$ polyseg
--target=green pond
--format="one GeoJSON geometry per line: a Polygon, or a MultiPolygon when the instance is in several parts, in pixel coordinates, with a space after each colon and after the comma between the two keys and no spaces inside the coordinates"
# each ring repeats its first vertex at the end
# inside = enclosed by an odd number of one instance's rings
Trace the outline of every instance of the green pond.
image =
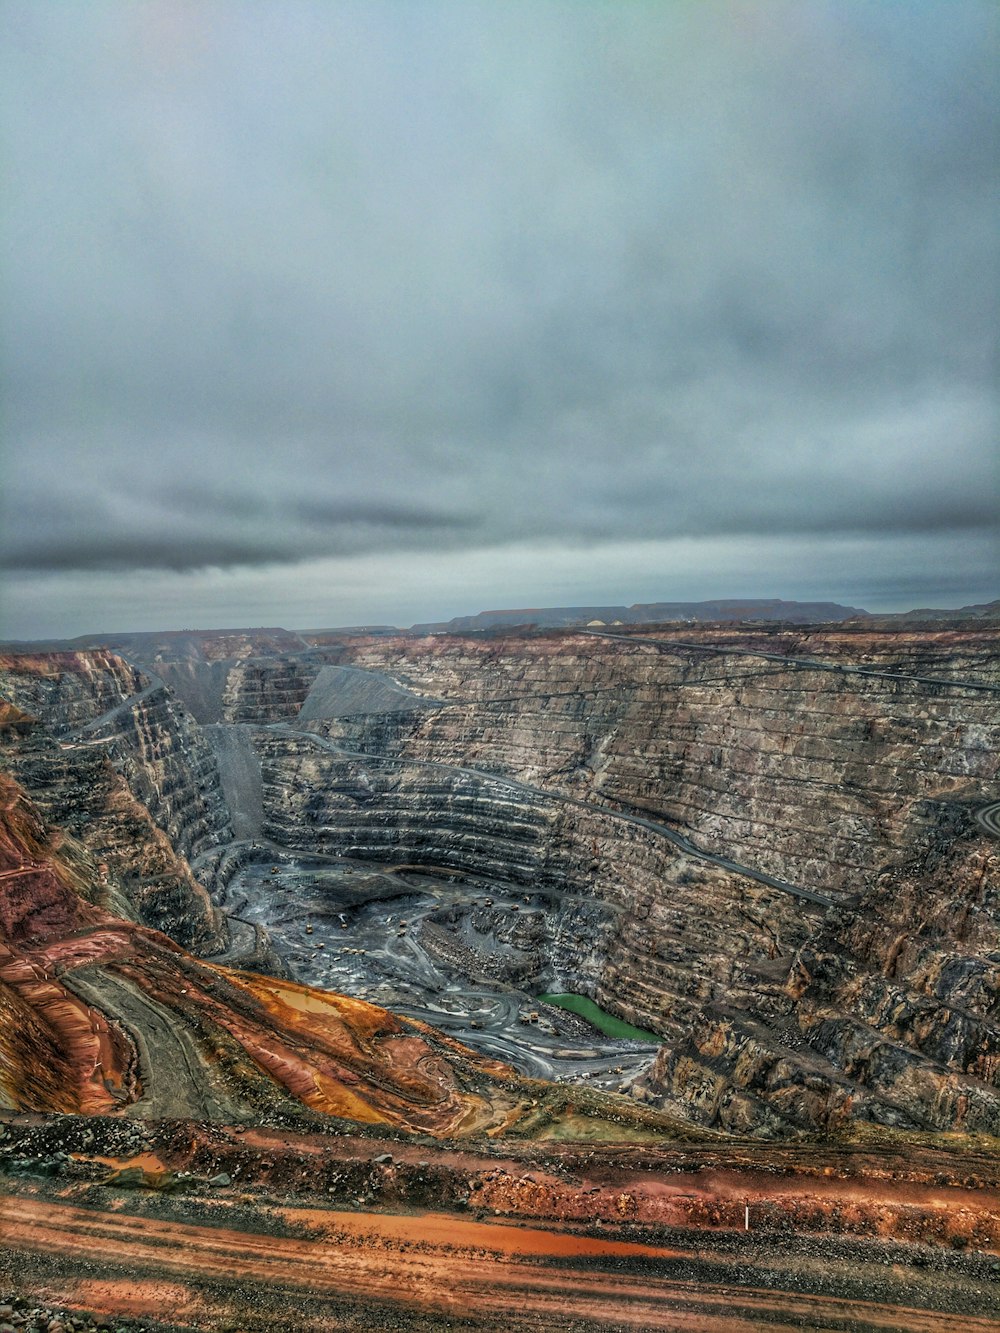
{"type": "Polygon", "coordinates": [[[556,1006],[574,1013],[583,1018],[605,1035],[615,1038],[625,1038],[658,1045],[662,1044],[662,1038],[651,1032],[640,1029],[617,1018],[602,1009],[589,998],[569,993],[563,994],[543,994],[537,997],[541,1002],[556,1006]]]}

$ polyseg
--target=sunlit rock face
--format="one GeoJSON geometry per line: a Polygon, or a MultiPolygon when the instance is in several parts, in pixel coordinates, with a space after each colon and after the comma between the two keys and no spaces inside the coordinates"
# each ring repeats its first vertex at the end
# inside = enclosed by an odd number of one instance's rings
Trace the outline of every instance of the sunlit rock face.
{"type": "Polygon", "coordinates": [[[0,694],[29,714],[42,719],[53,734],[61,736],[83,727],[127,698],[137,695],[148,683],[137,669],[115,654],[100,649],[79,652],[21,653],[0,656],[0,694]]]}

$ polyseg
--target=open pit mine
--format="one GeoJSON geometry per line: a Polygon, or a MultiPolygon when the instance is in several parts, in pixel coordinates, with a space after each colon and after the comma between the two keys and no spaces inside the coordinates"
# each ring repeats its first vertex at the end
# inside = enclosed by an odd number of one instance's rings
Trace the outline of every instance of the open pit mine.
{"type": "Polygon", "coordinates": [[[1000,1325],[1000,643],[995,616],[795,624],[670,623],[302,634],[269,630],[122,635],[0,652],[0,1330],[300,1330],[997,1329],[1000,1325]]]}

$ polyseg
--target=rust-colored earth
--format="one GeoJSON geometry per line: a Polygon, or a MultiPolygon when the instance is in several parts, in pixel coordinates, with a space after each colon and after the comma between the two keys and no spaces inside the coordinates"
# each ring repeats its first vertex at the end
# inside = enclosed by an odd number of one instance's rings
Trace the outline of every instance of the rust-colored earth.
{"type": "Polygon", "coordinates": [[[189,1122],[130,1123],[141,1151],[104,1153],[122,1126],[106,1119],[68,1117],[58,1142],[91,1141],[51,1174],[45,1148],[56,1140],[45,1118],[20,1116],[8,1120],[2,1152],[7,1170],[0,1202],[0,1283],[62,1308],[207,1330],[383,1328],[686,1329],[808,1328],[985,1330],[997,1327],[1000,1262],[1000,1172],[996,1156],[916,1150],[909,1155],[852,1148],[730,1146],[656,1148],[503,1146],[461,1151],[402,1141],[200,1127],[189,1122]]]}
{"type": "Polygon", "coordinates": [[[681,1129],[670,1117],[638,1109],[624,1099],[575,1095],[532,1081],[415,1020],[401,1018],[378,1006],[270,977],[235,971],[198,960],[158,932],[114,916],[86,899],[87,882],[75,844],[47,827],[17,783],[0,772],[0,1105],[19,1110],[98,1113],[106,1112],[258,1122],[270,1115],[328,1116],[452,1138],[473,1134],[532,1133],[538,1125],[571,1127],[581,1114],[614,1138],[616,1122],[670,1136],[681,1129]]]}

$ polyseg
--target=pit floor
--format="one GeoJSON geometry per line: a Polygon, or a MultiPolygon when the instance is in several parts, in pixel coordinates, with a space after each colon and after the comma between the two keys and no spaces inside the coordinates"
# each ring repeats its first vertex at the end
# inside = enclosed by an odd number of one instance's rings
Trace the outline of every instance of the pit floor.
{"type": "Polygon", "coordinates": [[[582,1018],[536,999],[536,992],[571,989],[549,974],[534,987],[530,983],[544,965],[543,950],[529,941],[543,938],[547,900],[510,884],[420,868],[280,855],[262,849],[262,859],[248,862],[231,881],[220,905],[239,923],[263,926],[295,981],[359,998],[423,1021],[531,1076],[619,1091],[651,1063],[656,1047],[648,1043],[607,1037],[582,1018]],[[506,923],[505,936],[515,918],[527,949],[499,937],[492,925],[506,923]],[[521,980],[520,988],[502,977],[513,970],[521,980]]]}

